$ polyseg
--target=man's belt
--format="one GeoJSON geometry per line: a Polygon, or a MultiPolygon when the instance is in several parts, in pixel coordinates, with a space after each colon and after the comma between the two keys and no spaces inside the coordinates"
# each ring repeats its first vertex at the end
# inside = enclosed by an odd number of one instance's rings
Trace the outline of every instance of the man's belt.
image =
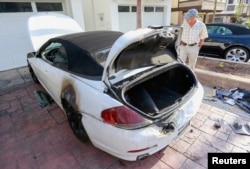
{"type": "Polygon", "coordinates": [[[180,45],[187,46],[185,45],[189,46],[193,46],[197,45],[197,43],[189,44],[186,43],[182,41],[181,40],[180,45]]]}

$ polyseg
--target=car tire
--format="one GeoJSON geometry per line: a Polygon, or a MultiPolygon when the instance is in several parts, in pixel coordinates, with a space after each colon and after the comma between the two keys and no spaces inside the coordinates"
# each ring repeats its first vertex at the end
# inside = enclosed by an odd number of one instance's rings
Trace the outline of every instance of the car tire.
{"type": "Polygon", "coordinates": [[[246,49],[242,47],[232,47],[228,49],[225,53],[225,59],[227,60],[241,62],[248,62],[250,56],[249,55],[249,51],[246,49]]]}
{"type": "Polygon", "coordinates": [[[32,78],[35,83],[39,83],[39,81],[32,68],[30,64],[28,62],[28,67],[30,74],[32,78]]]}
{"type": "Polygon", "coordinates": [[[84,127],[81,120],[82,119],[82,115],[74,110],[74,109],[71,105],[64,101],[63,106],[66,113],[67,118],[70,126],[74,134],[80,141],[85,142],[89,140],[88,136],[85,129],[84,128],[84,127]]]}

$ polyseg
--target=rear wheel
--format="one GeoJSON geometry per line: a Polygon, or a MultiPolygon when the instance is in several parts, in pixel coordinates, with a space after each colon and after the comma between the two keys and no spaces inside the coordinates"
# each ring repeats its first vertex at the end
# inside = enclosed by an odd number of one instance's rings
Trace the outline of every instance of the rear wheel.
{"type": "Polygon", "coordinates": [[[88,140],[88,136],[85,130],[81,120],[82,119],[82,115],[74,110],[72,106],[71,107],[68,103],[64,103],[64,106],[63,106],[65,110],[69,124],[74,134],[80,141],[85,142],[88,140]]]}
{"type": "Polygon", "coordinates": [[[250,56],[249,55],[249,51],[246,49],[242,47],[233,47],[229,49],[228,49],[225,54],[225,59],[227,60],[241,62],[246,62],[248,61],[250,56]]]}

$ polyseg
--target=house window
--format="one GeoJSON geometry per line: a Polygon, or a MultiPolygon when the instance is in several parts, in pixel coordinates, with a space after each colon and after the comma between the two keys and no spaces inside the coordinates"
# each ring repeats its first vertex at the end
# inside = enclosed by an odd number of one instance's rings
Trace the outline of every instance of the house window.
{"type": "Polygon", "coordinates": [[[235,5],[231,5],[227,7],[227,11],[234,11],[235,9],[235,5]]]}
{"type": "Polygon", "coordinates": [[[156,7],[155,10],[155,12],[164,12],[164,8],[162,7],[156,7]]]}
{"type": "Polygon", "coordinates": [[[228,0],[228,4],[233,4],[234,2],[234,0],[228,0]]]}
{"type": "Polygon", "coordinates": [[[63,11],[62,3],[36,3],[37,11],[39,12],[54,11],[63,11]]]}
{"type": "Polygon", "coordinates": [[[130,7],[128,6],[118,6],[118,12],[130,12],[130,7]]]}
{"type": "Polygon", "coordinates": [[[132,6],[132,12],[137,12],[137,7],[136,6],[132,6]]]}
{"type": "Polygon", "coordinates": [[[31,3],[27,2],[0,2],[0,13],[4,13],[19,12],[32,12],[32,10],[31,3]]]}
{"type": "Polygon", "coordinates": [[[217,23],[222,23],[223,22],[223,18],[221,17],[216,17],[215,19],[214,17],[214,22],[217,23]]]}
{"type": "Polygon", "coordinates": [[[144,8],[144,12],[154,12],[154,7],[145,6],[144,8]]]}

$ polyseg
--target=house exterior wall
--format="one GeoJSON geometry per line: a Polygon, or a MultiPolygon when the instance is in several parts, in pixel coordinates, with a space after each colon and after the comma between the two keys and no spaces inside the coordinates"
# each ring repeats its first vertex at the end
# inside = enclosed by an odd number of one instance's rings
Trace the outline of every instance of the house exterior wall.
{"type": "MultiPolygon", "coordinates": [[[[83,2],[83,12],[85,21],[85,25],[86,31],[95,30],[114,30],[118,31],[119,29],[118,5],[134,5],[136,6],[137,1],[135,0],[86,0],[82,0],[83,2]]],[[[142,5],[155,5],[164,6],[165,10],[164,17],[164,25],[170,25],[171,21],[171,9],[172,1],[170,0],[142,0],[142,5]]]]}
{"type": "Polygon", "coordinates": [[[69,1],[71,2],[71,12],[72,18],[74,18],[82,28],[84,31],[85,29],[85,25],[83,11],[83,4],[82,0],[73,0],[69,1]]]}
{"type": "Polygon", "coordinates": [[[175,24],[180,23],[182,22],[184,13],[190,8],[196,8],[199,12],[200,16],[202,16],[205,23],[214,22],[232,22],[232,18],[236,15],[240,15],[240,17],[244,17],[245,20],[249,20],[250,14],[250,0],[177,0],[179,1],[172,0],[176,3],[178,3],[178,5],[172,6],[172,12],[174,13],[171,18],[175,24]],[[177,17],[176,11],[180,14],[177,22],[176,15],[177,17]],[[240,11],[239,10],[239,5],[243,5],[244,7],[240,6],[242,7],[240,11]],[[215,2],[217,1],[216,6],[216,10],[215,7],[215,2]],[[213,19],[214,13],[215,11],[215,16],[213,19]]]}
{"type": "MultiPolygon", "coordinates": [[[[36,2],[43,2],[52,3],[57,2],[62,4],[63,11],[59,11],[59,13],[67,15],[77,21],[84,31],[103,30],[112,30],[119,31],[119,18],[118,5],[132,5],[136,6],[137,0],[4,0],[3,2],[27,2],[31,4],[32,8],[32,12],[26,12],[0,13],[0,23],[3,23],[5,25],[0,27],[1,32],[0,36],[2,40],[0,43],[0,71],[21,67],[27,65],[26,58],[26,54],[32,51],[31,43],[29,42],[29,38],[26,31],[26,23],[29,16],[39,13],[44,13],[42,12],[38,12],[36,6],[36,2]],[[6,21],[8,21],[9,26],[6,25],[6,21]]],[[[164,8],[163,21],[163,25],[170,25],[171,21],[171,0],[142,0],[143,4],[141,5],[163,6],[164,8]]],[[[151,19],[150,17],[147,17],[147,21],[151,19]]]]}

